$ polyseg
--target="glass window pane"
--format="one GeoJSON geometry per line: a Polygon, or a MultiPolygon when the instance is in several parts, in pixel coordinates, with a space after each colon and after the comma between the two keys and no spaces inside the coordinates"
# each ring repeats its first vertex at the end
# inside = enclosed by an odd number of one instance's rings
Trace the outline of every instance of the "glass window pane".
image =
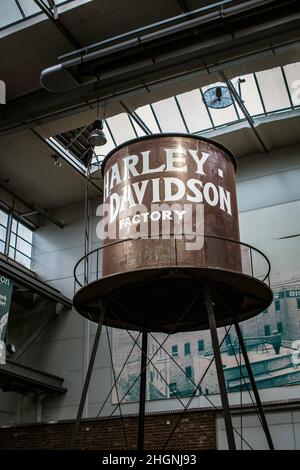
{"type": "Polygon", "coordinates": [[[128,140],[132,139],[136,137],[132,126],[127,115],[128,114],[123,113],[116,116],[112,117],[107,120],[115,140],[118,145],[128,140]]]}
{"type": "Polygon", "coordinates": [[[289,108],[290,104],[281,69],[278,67],[276,68],[256,73],[265,106],[267,111],[269,112],[285,108],[289,108]]]}
{"type": "Polygon", "coordinates": [[[5,242],[6,238],[6,229],[4,227],[0,226],[0,240],[5,242]]]}
{"type": "Polygon", "coordinates": [[[152,133],[160,133],[159,127],[158,126],[156,122],[150,106],[146,105],[137,109],[136,112],[138,115],[145,123],[152,133]]]}
{"type": "Polygon", "coordinates": [[[15,234],[17,231],[17,221],[14,219],[13,218],[12,225],[12,230],[15,234]]]}
{"type": "Polygon", "coordinates": [[[22,19],[22,15],[20,11],[17,6],[16,2],[13,0],[1,0],[0,5],[0,27],[3,27],[10,24],[22,19]]]}
{"type": "Polygon", "coordinates": [[[293,104],[296,106],[300,106],[300,62],[297,63],[291,64],[290,64],[284,67],[285,74],[287,79],[293,104]]]}
{"type": "Polygon", "coordinates": [[[14,249],[10,247],[9,250],[9,256],[11,259],[15,259],[15,251],[14,249]]]}
{"type": "MultiPolygon", "coordinates": [[[[246,81],[240,84],[241,92],[241,97],[244,102],[245,106],[250,114],[251,115],[263,114],[264,110],[262,104],[257,87],[253,73],[238,77],[246,81]]],[[[238,87],[239,79],[233,79],[232,82],[238,92],[238,87]]],[[[244,117],[241,111],[240,114],[241,118],[245,118],[244,117]]]]}
{"type": "Polygon", "coordinates": [[[188,127],[191,133],[195,133],[205,129],[209,129],[212,127],[211,123],[206,107],[204,103],[199,89],[196,89],[189,92],[178,95],[177,97],[180,105],[188,127]]]}
{"type": "Polygon", "coordinates": [[[29,269],[30,269],[31,261],[30,259],[18,252],[16,252],[15,261],[19,262],[21,264],[29,269]]]}
{"type": "Polygon", "coordinates": [[[32,239],[33,233],[30,229],[23,225],[24,224],[19,223],[18,226],[18,235],[25,239],[26,240],[30,243],[32,243],[32,239]]]}
{"type": "Polygon", "coordinates": [[[36,13],[41,11],[40,9],[34,1],[30,0],[19,0],[20,5],[23,11],[26,16],[29,16],[36,13]]]}
{"type": "Polygon", "coordinates": [[[172,132],[187,133],[179,111],[175,101],[174,97],[154,103],[153,106],[154,111],[158,119],[158,121],[163,132],[172,132]]]}
{"type": "Polygon", "coordinates": [[[4,253],[5,249],[5,245],[1,240],[0,242],[0,253],[4,253]]]}
{"type": "Polygon", "coordinates": [[[10,240],[9,242],[11,247],[15,248],[16,242],[16,235],[12,233],[10,235],[10,240]]]}
{"type": "Polygon", "coordinates": [[[144,131],[139,125],[132,117],[131,120],[133,126],[135,130],[135,131],[139,137],[144,136],[147,134],[144,131]]]}
{"type": "Polygon", "coordinates": [[[0,210],[0,224],[5,225],[3,226],[7,226],[8,216],[4,211],[0,210]]]}
{"type": "MultiPolygon", "coordinates": [[[[238,116],[233,105],[231,105],[227,107],[222,109],[216,109],[210,108],[209,110],[215,126],[220,126],[237,120],[238,116]]],[[[209,86],[202,87],[203,94],[206,90],[219,86],[226,86],[224,83],[218,82],[217,83],[208,85],[209,86]]]]}
{"type": "Polygon", "coordinates": [[[26,255],[30,257],[31,255],[31,245],[19,238],[17,238],[17,250],[18,250],[26,255]]]}

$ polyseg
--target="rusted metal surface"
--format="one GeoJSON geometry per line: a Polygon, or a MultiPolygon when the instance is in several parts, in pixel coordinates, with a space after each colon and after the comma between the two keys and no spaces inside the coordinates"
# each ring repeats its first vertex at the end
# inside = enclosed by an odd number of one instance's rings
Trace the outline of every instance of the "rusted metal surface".
{"type": "MultiPolygon", "coordinates": [[[[183,211],[186,204],[193,212],[193,231],[195,228],[196,206],[200,204],[204,211],[204,224],[197,233],[215,235],[239,241],[239,231],[237,209],[235,171],[235,163],[231,154],[212,142],[189,136],[154,136],[133,141],[110,153],[105,163],[103,173],[107,184],[111,187],[105,194],[105,202],[111,202],[113,193],[117,194],[121,199],[125,186],[132,188],[133,200],[138,202],[134,189],[137,184],[140,189],[143,184],[147,184],[143,199],[143,203],[149,213],[153,212],[152,204],[164,205],[181,207],[183,211]],[[173,202],[168,198],[166,184],[171,178],[183,183],[179,186],[186,188],[183,196],[173,202]],[[231,214],[219,207],[222,203],[220,191],[229,193],[231,214]],[[124,161],[129,156],[137,157],[137,164],[133,166],[134,175],[127,171],[124,161]],[[197,202],[189,200],[189,198],[197,199],[194,193],[188,185],[196,187],[198,197],[202,197],[203,201],[197,202]],[[204,159],[208,155],[202,167],[193,158],[204,159]],[[120,182],[115,176],[116,168],[120,176],[120,182]],[[176,169],[168,171],[171,162],[176,169]],[[171,156],[167,162],[167,154],[171,156]],[[201,169],[204,174],[198,174],[201,169]]],[[[206,239],[203,249],[193,250],[186,250],[187,238],[177,239],[171,236],[170,239],[154,239],[149,222],[147,233],[148,239],[130,240],[116,246],[110,246],[103,250],[103,276],[120,273],[131,270],[153,267],[174,266],[213,267],[241,272],[241,257],[239,245],[231,245],[225,241],[206,239]]],[[[117,229],[127,216],[130,220],[137,207],[133,206],[117,216],[117,229]]],[[[135,237],[137,227],[133,224],[123,231],[123,238],[135,237]]],[[[162,235],[162,224],[159,220],[158,237],[162,235]]],[[[190,235],[191,230],[183,228],[183,234],[190,235]]],[[[174,183],[171,188],[176,191],[177,187],[174,183]]]]}

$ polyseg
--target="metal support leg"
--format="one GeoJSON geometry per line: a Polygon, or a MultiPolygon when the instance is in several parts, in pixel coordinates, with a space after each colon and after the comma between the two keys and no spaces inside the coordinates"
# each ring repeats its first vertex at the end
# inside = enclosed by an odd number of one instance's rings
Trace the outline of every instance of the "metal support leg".
{"type": "Polygon", "coordinates": [[[144,449],[145,411],[146,392],[147,364],[147,352],[148,334],[145,330],[142,333],[141,369],[140,380],[140,388],[139,411],[138,434],[138,451],[143,451],[144,449]]]}
{"type": "Polygon", "coordinates": [[[256,384],[251,366],[245,345],[242,334],[240,329],[239,322],[234,322],[239,342],[241,348],[245,363],[248,375],[251,385],[255,398],[261,420],[262,425],[268,444],[270,450],[274,450],[274,446],[263,408],[258,391],[256,384]]]}
{"type": "Polygon", "coordinates": [[[101,309],[97,329],[94,341],[89,363],[87,372],[81,397],[76,420],[74,431],[72,436],[71,447],[72,450],[75,449],[77,436],[84,407],[88,390],[93,369],[97,351],[102,328],[106,310],[106,305],[100,307],[101,309]]]}
{"type": "Polygon", "coordinates": [[[224,418],[226,431],[227,436],[228,446],[230,450],[236,450],[236,448],[231,417],[225,381],[220,349],[216,326],[216,324],[211,294],[209,287],[205,284],[205,299],[208,318],[214,355],[215,359],[217,373],[220,392],[224,418]]]}

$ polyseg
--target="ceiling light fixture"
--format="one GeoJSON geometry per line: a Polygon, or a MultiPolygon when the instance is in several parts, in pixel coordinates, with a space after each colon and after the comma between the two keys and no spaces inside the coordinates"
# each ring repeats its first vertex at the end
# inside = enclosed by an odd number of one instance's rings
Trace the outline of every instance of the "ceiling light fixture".
{"type": "Polygon", "coordinates": [[[104,126],[103,120],[97,120],[92,124],[93,128],[88,137],[88,141],[91,147],[103,146],[107,143],[107,139],[103,131],[103,124],[104,126]]]}
{"type": "Polygon", "coordinates": [[[57,155],[54,155],[54,165],[58,167],[62,167],[62,163],[57,155]]]}

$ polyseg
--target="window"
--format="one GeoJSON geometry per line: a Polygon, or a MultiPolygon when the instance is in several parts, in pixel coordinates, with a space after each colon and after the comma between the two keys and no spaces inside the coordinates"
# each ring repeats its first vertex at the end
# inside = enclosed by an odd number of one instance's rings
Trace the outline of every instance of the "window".
{"type": "Polygon", "coordinates": [[[172,356],[178,356],[178,347],[177,345],[173,345],[171,349],[172,353],[172,356]]]}
{"type": "Polygon", "coordinates": [[[231,335],[229,334],[227,334],[226,338],[225,342],[226,340],[226,345],[231,345],[231,335]]]}
{"type": "Polygon", "coordinates": [[[6,240],[7,232],[8,216],[4,211],[0,210],[0,253],[5,253],[6,240]]]}
{"type": "Polygon", "coordinates": [[[300,309],[300,298],[297,298],[297,309],[300,309]]]}
{"type": "Polygon", "coordinates": [[[198,340],[198,352],[200,352],[204,350],[204,340],[202,339],[203,340],[198,340]]]}
{"type": "Polygon", "coordinates": [[[184,343],[184,354],[187,355],[191,354],[190,343],[188,342],[189,343],[184,343]]]}
{"type": "Polygon", "coordinates": [[[280,311],[280,300],[275,300],[275,311],[280,311]]]}
{"type": "Polygon", "coordinates": [[[278,322],[277,325],[277,329],[279,333],[283,333],[283,327],[282,322],[278,322]]]}
{"type": "Polygon", "coordinates": [[[31,264],[33,233],[31,229],[26,226],[17,219],[4,211],[0,209],[0,253],[6,254],[12,259],[30,269],[31,264]]]}
{"type": "Polygon", "coordinates": [[[192,378],[192,368],[193,367],[189,366],[185,368],[185,372],[187,377],[192,378]]]}
{"type": "Polygon", "coordinates": [[[265,325],[264,328],[264,332],[265,336],[269,336],[270,334],[270,325],[265,325]]]}

